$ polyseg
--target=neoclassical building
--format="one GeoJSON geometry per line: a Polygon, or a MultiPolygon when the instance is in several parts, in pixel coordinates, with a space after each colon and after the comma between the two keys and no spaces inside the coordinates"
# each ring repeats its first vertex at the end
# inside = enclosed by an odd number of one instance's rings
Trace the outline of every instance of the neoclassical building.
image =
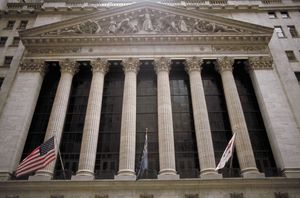
{"type": "Polygon", "coordinates": [[[298,36],[300,3],[295,0],[271,0],[235,1],[231,0],[167,1],[75,1],[46,0],[42,1],[10,1],[1,3],[0,36],[3,65],[0,69],[0,74],[3,81],[0,94],[0,197],[11,198],[44,197],[59,198],[63,197],[128,198],[163,198],[168,197],[183,198],[251,198],[255,197],[276,198],[297,198],[300,193],[300,90],[298,81],[300,69],[299,59],[300,41],[298,36]],[[18,165],[33,149],[55,135],[57,158],[46,167],[35,172],[18,178],[14,174],[18,165]],[[234,132],[236,137],[233,159],[223,170],[215,171],[216,166],[234,132]],[[148,137],[148,169],[141,175],[137,176],[140,165],[146,130],[148,137]]]}

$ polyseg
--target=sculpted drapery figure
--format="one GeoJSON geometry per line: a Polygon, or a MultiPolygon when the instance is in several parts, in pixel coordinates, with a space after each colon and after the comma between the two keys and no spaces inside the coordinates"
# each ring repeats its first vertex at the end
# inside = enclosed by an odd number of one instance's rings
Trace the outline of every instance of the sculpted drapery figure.
{"type": "Polygon", "coordinates": [[[147,12],[146,12],[144,16],[145,18],[144,22],[143,20],[142,30],[146,31],[150,32],[148,31],[153,31],[154,29],[152,23],[150,14],[147,12]]]}

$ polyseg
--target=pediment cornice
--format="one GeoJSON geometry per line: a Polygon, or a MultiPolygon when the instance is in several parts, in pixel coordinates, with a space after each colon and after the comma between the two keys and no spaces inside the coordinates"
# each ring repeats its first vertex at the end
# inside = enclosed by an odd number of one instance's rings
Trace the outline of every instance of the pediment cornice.
{"type": "Polygon", "coordinates": [[[105,11],[96,12],[72,19],[26,30],[20,33],[21,38],[25,46],[41,46],[46,44],[49,46],[58,46],[68,44],[69,46],[100,45],[153,44],[199,44],[216,43],[220,44],[231,43],[254,43],[267,44],[272,36],[273,29],[257,25],[216,16],[198,11],[194,11],[177,8],[149,2],[144,2],[105,11]]]}

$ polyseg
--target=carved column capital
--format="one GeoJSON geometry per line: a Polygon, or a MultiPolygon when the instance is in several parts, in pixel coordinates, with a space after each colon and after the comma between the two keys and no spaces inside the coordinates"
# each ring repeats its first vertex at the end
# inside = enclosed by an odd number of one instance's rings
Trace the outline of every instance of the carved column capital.
{"type": "Polygon", "coordinates": [[[68,59],[66,59],[61,61],[60,62],[60,69],[61,73],[71,73],[73,75],[78,72],[79,69],[79,65],[76,61],[68,59]]]}
{"type": "Polygon", "coordinates": [[[232,71],[234,62],[234,59],[231,57],[221,57],[223,58],[218,58],[217,61],[216,70],[220,73],[224,72],[225,71],[232,71]]]}
{"type": "Polygon", "coordinates": [[[165,71],[169,72],[171,69],[171,59],[163,57],[159,58],[154,60],[154,66],[156,73],[157,73],[161,71],[165,71]]]}
{"type": "Polygon", "coordinates": [[[203,60],[202,58],[193,57],[188,59],[184,62],[185,66],[185,69],[188,74],[193,71],[198,71],[200,72],[202,68],[203,60]]]}
{"type": "Polygon", "coordinates": [[[249,58],[249,62],[248,69],[251,70],[263,70],[272,69],[273,67],[272,68],[273,61],[271,57],[267,56],[259,56],[257,57],[251,57],[249,58]]]}
{"type": "Polygon", "coordinates": [[[23,72],[38,72],[42,74],[44,74],[46,71],[46,66],[44,60],[30,59],[27,59],[23,60],[20,64],[20,71],[23,72]]]}
{"type": "Polygon", "coordinates": [[[91,61],[92,71],[95,72],[100,72],[106,74],[108,72],[109,68],[109,64],[107,60],[106,59],[102,59],[98,58],[96,59],[95,59],[91,61]]]}
{"type": "Polygon", "coordinates": [[[128,72],[133,72],[138,73],[139,69],[139,59],[135,58],[128,58],[124,60],[122,60],[123,70],[125,73],[128,72]]]}

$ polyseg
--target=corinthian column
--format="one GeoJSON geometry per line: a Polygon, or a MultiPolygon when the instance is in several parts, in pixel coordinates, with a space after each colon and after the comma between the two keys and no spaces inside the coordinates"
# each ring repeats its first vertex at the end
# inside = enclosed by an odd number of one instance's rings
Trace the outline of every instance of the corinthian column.
{"type": "Polygon", "coordinates": [[[248,131],[242,108],[234,78],[232,73],[234,60],[233,58],[226,57],[218,59],[218,63],[217,70],[221,75],[225,97],[230,120],[231,128],[233,133],[236,133],[235,145],[240,166],[241,170],[242,177],[262,177],[262,174],[257,169],[248,131]]]}
{"type": "MultiPolygon", "coordinates": [[[[75,61],[71,61],[68,59],[60,62],[61,72],[61,77],[58,86],[54,101],[49,120],[47,128],[45,137],[45,141],[54,136],[56,141],[56,151],[57,153],[57,148],[60,144],[61,137],[64,125],[66,114],[69,99],[70,89],[71,91],[72,80],[74,75],[78,70],[78,65],[75,61]]],[[[49,164],[49,165],[42,169],[36,172],[35,176],[31,177],[30,176],[30,180],[50,180],[53,176],[56,159],[49,164]]]]}
{"type": "Polygon", "coordinates": [[[123,61],[123,69],[125,73],[125,77],[123,97],[122,117],[121,124],[120,150],[119,164],[119,168],[118,175],[115,176],[115,179],[120,180],[136,180],[135,169],[135,158],[136,136],[136,101],[137,75],[139,68],[139,59],[130,58],[123,61]]]}
{"type": "Polygon", "coordinates": [[[85,120],[81,148],[79,163],[79,167],[76,176],[72,177],[73,180],[90,180],[94,179],[94,171],[96,155],[99,130],[102,102],[104,78],[108,70],[108,65],[106,60],[98,59],[91,62],[92,69],[93,71],[93,75],[88,102],[85,120]]]}
{"type": "Polygon", "coordinates": [[[201,66],[204,60],[194,57],[187,60],[186,63],[186,70],[189,75],[192,101],[194,120],[195,129],[197,142],[198,154],[199,162],[201,171],[200,172],[200,178],[221,178],[222,176],[218,174],[215,170],[215,165],[216,165],[215,161],[213,145],[210,126],[204,91],[202,82],[201,71],[201,66]]]}
{"type": "Polygon", "coordinates": [[[176,172],[175,159],[174,136],[172,115],[171,96],[170,92],[169,75],[171,60],[163,57],[155,61],[155,68],[157,75],[157,84],[158,106],[158,127],[159,149],[160,171],[157,179],[180,179],[176,172]]]}

